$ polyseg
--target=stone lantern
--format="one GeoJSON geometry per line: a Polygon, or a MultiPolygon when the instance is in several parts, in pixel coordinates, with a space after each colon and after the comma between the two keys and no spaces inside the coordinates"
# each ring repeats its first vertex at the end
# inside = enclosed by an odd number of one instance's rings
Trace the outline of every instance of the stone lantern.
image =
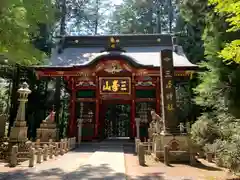
{"type": "Polygon", "coordinates": [[[14,141],[19,142],[27,141],[27,128],[25,118],[25,105],[28,100],[28,96],[31,92],[31,90],[27,87],[29,87],[27,83],[25,81],[22,85],[22,87],[18,89],[19,96],[18,101],[19,101],[19,105],[16,118],[14,124],[12,128],[11,126],[10,137],[10,141],[14,141]]]}

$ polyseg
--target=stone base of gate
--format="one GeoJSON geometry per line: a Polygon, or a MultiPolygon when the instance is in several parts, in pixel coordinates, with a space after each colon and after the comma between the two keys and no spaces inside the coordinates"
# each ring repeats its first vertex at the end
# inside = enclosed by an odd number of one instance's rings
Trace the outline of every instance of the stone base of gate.
{"type": "Polygon", "coordinates": [[[170,162],[174,163],[175,162],[188,162],[192,161],[194,154],[192,151],[192,144],[190,138],[187,134],[177,135],[164,135],[154,134],[153,137],[153,153],[152,155],[157,159],[161,161],[164,160],[164,146],[167,145],[168,145],[170,151],[169,152],[169,158],[170,162]]]}

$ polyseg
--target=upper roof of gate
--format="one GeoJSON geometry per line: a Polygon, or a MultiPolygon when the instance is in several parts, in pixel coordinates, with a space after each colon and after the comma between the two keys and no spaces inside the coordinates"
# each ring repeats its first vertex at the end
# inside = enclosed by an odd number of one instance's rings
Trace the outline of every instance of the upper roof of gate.
{"type": "Polygon", "coordinates": [[[71,36],[61,37],[57,47],[53,49],[52,54],[50,60],[50,66],[55,67],[83,66],[89,65],[96,61],[96,59],[105,58],[110,56],[114,56],[118,55],[126,58],[131,63],[139,66],[143,66],[160,67],[160,54],[161,50],[168,49],[173,50],[173,61],[174,67],[196,67],[196,65],[191,63],[187,58],[181,46],[174,45],[172,36],[165,34],[150,34],[146,35],[145,34],[141,35],[112,35],[90,36],[71,36]]]}

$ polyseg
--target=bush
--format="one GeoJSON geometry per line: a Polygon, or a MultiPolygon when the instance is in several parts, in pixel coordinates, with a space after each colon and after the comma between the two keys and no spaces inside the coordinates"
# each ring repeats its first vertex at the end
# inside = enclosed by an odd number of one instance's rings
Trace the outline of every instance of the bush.
{"type": "Polygon", "coordinates": [[[203,113],[198,119],[192,126],[191,129],[191,137],[194,143],[198,145],[203,148],[206,144],[212,144],[216,138],[217,139],[219,137],[219,133],[217,125],[216,127],[216,122],[214,122],[212,115],[207,113],[203,113]]]}
{"type": "Polygon", "coordinates": [[[191,131],[191,137],[194,142],[195,143],[203,148],[206,152],[210,152],[215,153],[216,160],[216,164],[219,166],[228,168],[233,172],[240,172],[240,121],[228,113],[223,111],[221,112],[217,111],[215,117],[213,113],[203,113],[193,125],[191,131]]]}

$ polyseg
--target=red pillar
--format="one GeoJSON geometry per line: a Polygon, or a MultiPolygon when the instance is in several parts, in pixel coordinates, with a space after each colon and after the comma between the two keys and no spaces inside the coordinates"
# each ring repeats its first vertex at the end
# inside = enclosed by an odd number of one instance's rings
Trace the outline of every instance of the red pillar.
{"type": "Polygon", "coordinates": [[[161,113],[160,106],[161,108],[160,103],[160,92],[161,94],[160,85],[160,79],[161,78],[157,77],[156,86],[156,113],[159,114],[161,113]]]}
{"type": "Polygon", "coordinates": [[[132,87],[131,89],[132,93],[131,91],[132,95],[131,110],[131,125],[132,131],[130,132],[132,132],[131,136],[133,139],[136,135],[136,131],[135,133],[136,130],[136,126],[135,128],[136,125],[135,120],[136,107],[135,100],[136,97],[135,96],[135,85],[134,74],[132,77],[132,87]]]}
{"type": "Polygon", "coordinates": [[[76,96],[76,92],[74,80],[75,79],[71,78],[71,83],[72,87],[71,85],[72,88],[70,104],[70,114],[69,127],[69,131],[68,133],[70,137],[78,136],[77,135],[77,125],[76,121],[75,112],[76,96]]]}
{"type": "Polygon", "coordinates": [[[99,91],[99,85],[98,76],[96,76],[96,108],[95,113],[96,111],[95,116],[96,120],[95,125],[95,133],[94,135],[96,139],[98,135],[99,124],[100,126],[99,121],[99,98],[100,100],[99,91]]]}

